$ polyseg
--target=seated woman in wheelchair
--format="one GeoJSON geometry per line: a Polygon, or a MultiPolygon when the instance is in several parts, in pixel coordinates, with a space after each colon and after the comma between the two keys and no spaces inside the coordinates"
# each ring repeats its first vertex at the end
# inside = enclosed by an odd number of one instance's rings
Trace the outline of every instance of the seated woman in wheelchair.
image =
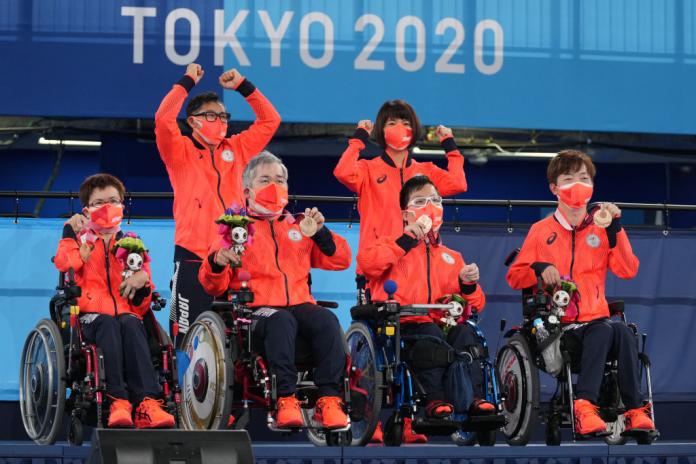
{"type": "Polygon", "coordinates": [[[566,314],[562,322],[571,324],[566,330],[566,334],[576,337],[582,347],[581,362],[574,402],[576,434],[591,435],[604,432],[607,426],[597,412],[598,399],[606,361],[610,357],[617,360],[619,389],[625,408],[625,431],[652,431],[655,427],[647,412],[649,405],[643,406],[638,373],[638,354],[634,336],[629,327],[622,323],[611,321],[607,301],[604,294],[607,269],[622,279],[631,279],[637,274],[639,262],[620,223],[621,211],[616,205],[607,202],[588,214],[587,205],[593,193],[593,180],[596,169],[591,159],[580,151],[564,150],[549,162],[547,174],[551,192],[558,197],[558,206],[554,214],[532,225],[519,254],[507,273],[508,284],[515,289],[524,289],[536,285],[539,276],[545,285],[554,287],[564,280],[572,279],[577,286],[580,297],[577,314],[566,314]]]}
{"type": "Polygon", "coordinates": [[[340,325],[337,318],[330,310],[317,305],[310,292],[308,278],[311,268],[342,270],[349,268],[352,253],[345,239],[330,231],[324,223],[324,216],[315,208],[305,210],[305,215],[316,230],[301,229],[295,218],[284,209],[288,202],[288,171],[280,159],[268,152],[263,152],[250,161],[242,175],[249,216],[254,219],[253,233],[241,256],[230,249],[217,247],[202,264],[198,277],[205,290],[212,296],[222,296],[231,288],[239,288],[238,272],[244,269],[250,274],[249,286],[254,295],[254,301],[249,305],[257,310],[253,313],[252,339],[261,346],[256,347],[268,363],[270,370],[276,377],[279,400],[275,426],[282,429],[305,426],[296,394],[297,370],[295,363],[297,337],[301,337],[311,344],[314,375],[319,397],[316,405],[314,419],[326,429],[345,428],[349,422],[339,395],[346,357],[340,325]]]}
{"type": "MultiPolygon", "coordinates": [[[[443,296],[456,294],[462,296],[471,307],[482,310],[485,304],[485,296],[478,282],[479,272],[476,263],[465,264],[461,254],[442,245],[438,231],[443,221],[442,200],[432,181],[427,176],[417,176],[408,180],[403,186],[400,193],[400,205],[404,222],[403,233],[400,237],[382,238],[358,254],[357,261],[370,282],[370,290],[374,301],[382,301],[387,298],[383,286],[388,279],[398,283],[398,289],[394,297],[401,305],[434,303],[443,296]]],[[[407,316],[401,318],[401,334],[405,336],[414,335],[429,335],[447,341],[455,350],[460,351],[478,343],[475,331],[468,324],[457,324],[448,331],[446,337],[442,329],[442,314],[432,309],[430,316],[407,316]]],[[[444,366],[414,370],[426,394],[427,402],[425,409],[426,416],[433,418],[448,418],[455,410],[445,396],[444,382],[445,370],[444,366]]],[[[483,399],[482,370],[471,369],[475,398],[469,410],[473,414],[486,414],[495,413],[495,406],[483,399]]],[[[405,421],[404,436],[406,442],[425,441],[425,436],[410,437],[407,432],[410,427],[410,421],[405,421]]]]}
{"type": "Polygon", "coordinates": [[[72,216],[65,224],[54,260],[56,266],[60,272],[74,271],[76,281],[83,291],[78,301],[83,339],[98,346],[103,351],[107,395],[111,400],[108,427],[133,427],[132,403],[138,405],[135,414],[135,426],[139,428],[168,428],[174,426],[174,417],[163,410],[157,398],[161,392],[151,357],[142,316],[149,308],[151,301],[151,277],[148,262],[142,263],[142,269],[135,272],[125,269],[124,260],[117,257],[115,244],[123,235],[120,229],[123,212],[124,187],[120,180],[108,174],[95,174],[85,179],[81,185],[79,195],[83,208],[82,213],[72,216]]]}

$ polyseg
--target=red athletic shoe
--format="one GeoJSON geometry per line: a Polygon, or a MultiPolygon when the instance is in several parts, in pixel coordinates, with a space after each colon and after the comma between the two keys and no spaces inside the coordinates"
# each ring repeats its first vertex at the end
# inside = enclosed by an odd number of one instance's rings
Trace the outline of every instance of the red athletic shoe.
{"type": "Polygon", "coordinates": [[[165,411],[162,407],[165,401],[147,397],[145,397],[136,410],[136,417],[135,424],[137,428],[173,428],[175,424],[175,420],[173,416],[165,411]]]}
{"type": "Polygon", "coordinates": [[[342,407],[342,402],[340,398],[335,396],[326,396],[318,399],[315,407],[314,420],[322,424],[322,427],[330,429],[344,428],[348,426],[348,418],[342,407]]]}
{"type": "Polygon", "coordinates": [[[625,419],[625,430],[628,431],[632,430],[649,431],[655,430],[655,426],[649,414],[650,408],[650,404],[644,406],[626,411],[624,415],[625,419]]]}
{"type": "Polygon", "coordinates": [[[454,412],[452,404],[437,400],[432,400],[427,403],[425,410],[426,410],[426,415],[430,418],[444,418],[450,415],[454,412]]]}
{"type": "Polygon", "coordinates": [[[412,426],[412,419],[408,418],[404,418],[403,434],[402,439],[403,443],[408,444],[423,444],[428,442],[427,436],[423,434],[418,434],[413,431],[412,426]]]}
{"type": "Polygon", "coordinates": [[[383,438],[382,421],[378,421],[378,423],[375,429],[372,437],[370,441],[370,443],[377,444],[382,444],[384,443],[383,438]]]}
{"type": "Polygon", "coordinates": [[[490,415],[495,413],[496,409],[495,405],[485,400],[481,399],[475,399],[470,407],[470,415],[490,415]]]}
{"type": "Polygon", "coordinates": [[[291,396],[279,398],[277,402],[276,427],[283,429],[283,428],[302,427],[305,425],[302,415],[299,402],[296,397],[293,395],[291,396]]]}
{"type": "Polygon", "coordinates": [[[112,399],[107,427],[112,428],[122,428],[133,427],[132,412],[132,406],[129,400],[113,398],[112,399]]]}
{"type": "Polygon", "coordinates": [[[607,425],[600,417],[598,413],[598,407],[584,399],[574,400],[575,432],[580,435],[587,435],[600,432],[605,432],[607,429],[607,425]]]}

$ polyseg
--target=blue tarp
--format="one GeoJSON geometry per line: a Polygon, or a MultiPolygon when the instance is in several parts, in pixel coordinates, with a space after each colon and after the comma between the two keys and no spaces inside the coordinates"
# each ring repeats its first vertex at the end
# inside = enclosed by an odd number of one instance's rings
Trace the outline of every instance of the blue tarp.
{"type": "MultiPolygon", "coordinates": [[[[608,277],[607,294],[610,299],[624,299],[629,320],[637,323],[641,331],[648,333],[648,352],[654,364],[653,387],[658,400],[673,401],[696,401],[696,377],[691,370],[696,363],[696,346],[691,332],[696,325],[696,267],[696,232],[673,232],[666,236],[659,231],[630,231],[629,235],[641,265],[638,277],[630,282],[608,277]]],[[[0,219],[0,248],[5,254],[5,265],[0,268],[0,326],[4,328],[0,341],[0,400],[17,400],[19,360],[25,337],[38,320],[48,316],[48,303],[57,282],[57,273],[50,261],[61,235],[62,219],[22,219],[16,225],[12,219],[0,219]]],[[[444,243],[462,252],[466,261],[478,263],[481,269],[481,283],[488,297],[488,305],[482,315],[482,326],[493,349],[498,343],[500,318],[508,319],[508,327],[519,322],[521,318],[519,294],[508,287],[504,279],[505,270],[503,262],[508,253],[522,243],[526,230],[515,230],[509,234],[504,228],[462,228],[459,232],[449,229],[444,231],[444,243]]],[[[168,300],[173,254],[173,220],[135,220],[124,230],[133,230],[140,234],[151,251],[155,285],[168,300]]],[[[355,300],[354,267],[342,272],[313,271],[313,290],[317,299],[338,301],[341,307],[337,310],[344,328],[349,324],[349,309],[355,300]]],[[[349,227],[343,223],[332,223],[330,227],[347,238],[353,250],[357,250],[358,226],[349,227]]],[[[553,382],[546,377],[541,381],[547,394],[552,387],[553,382]]],[[[168,309],[157,316],[166,327],[168,309]]]]}

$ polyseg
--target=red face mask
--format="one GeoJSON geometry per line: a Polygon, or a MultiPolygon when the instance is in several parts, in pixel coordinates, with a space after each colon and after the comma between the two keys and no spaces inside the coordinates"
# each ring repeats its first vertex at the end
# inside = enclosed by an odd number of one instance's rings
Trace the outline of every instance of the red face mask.
{"type": "Polygon", "coordinates": [[[261,213],[272,214],[280,214],[285,206],[288,204],[288,192],[287,187],[282,186],[275,183],[271,183],[255,191],[254,202],[256,205],[264,209],[266,211],[257,211],[261,213]]]}
{"type": "Polygon", "coordinates": [[[223,122],[218,118],[213,123],[204,119],[195,119],[194,126],[201,126],[194,128],[194,132],[207,144],[217,146],[225,138],[227,131],[227,124],[223,122]]]}
{"type": "Polygon", "coordinates": [[[108,203],[90,212],[90,222],[94,225],[97,232],[110,231],[118,231],[123,218],[123,205],[113,205],[108,203]]]}
{"type": "Polygon", "coordinates": [[[430,231],[437,232],[441,226],[443,222],[443,208],[435,206],[432,202],[428,202],[424,207],[416,209],[410,208],[407,210],[414,215],[417,222],[423,216],[427,216],[430,220],[432,225],[430,231]]]}
{"type": "Polygon", "coordinates": [[[395,150],[404,150],[409,146],[412,140],[413,133],[411,128],[401,124],[397,124],[393,126],[388,126],[384,128],[384,135],[387,146],[395,150]]]}
{"type": "Polygon", "coordinates": [[[575,209],[584,207],[589,201],[593,193],[593,186],[582,182],[569,183],[558,188],[558,197],[561,202],[570,208],[575,209]]]}

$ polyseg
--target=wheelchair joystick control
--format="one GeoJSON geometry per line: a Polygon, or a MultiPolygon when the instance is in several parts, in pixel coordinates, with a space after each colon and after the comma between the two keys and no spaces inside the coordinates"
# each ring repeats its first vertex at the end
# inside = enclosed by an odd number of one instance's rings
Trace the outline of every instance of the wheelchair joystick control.
{"type": "Polygon", "coordinates": [[[244,290],[248,288],[248,283],[251,278],[251,277],[250,273],[246,270],[242,269],[244,270],[240,270],[238,274],[238,278],[241,282],[241,286],[244,290]]]}
{"type": "Polygon", "coordinates": [[[383,288],[384,288],[385,293],[388,295],[388,299],[392,300],[393,299],[398,287],[395,281],[391,280],[387,280],[384,284],[383,288]]]}
{"type": "Polygon", "coordinates": [[[248,285],[251,278],[251,274],[246,270],[242,269],[238,271],[237,277],[241,282],[241,287],[239,291],[233,292],[235,298],[237,302],[242,304],[254,302],[254,295],[248,285]]]}

